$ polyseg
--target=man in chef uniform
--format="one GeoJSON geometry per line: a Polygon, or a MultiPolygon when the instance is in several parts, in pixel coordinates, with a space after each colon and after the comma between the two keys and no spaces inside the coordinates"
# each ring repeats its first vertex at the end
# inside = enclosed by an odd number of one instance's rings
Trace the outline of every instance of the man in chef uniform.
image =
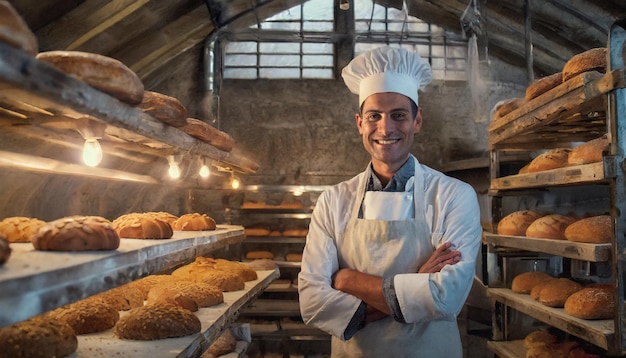
{"type": "Polygon", "coordinates": [[[421,110],[418,106],[418,91],[432,80],[430,65],[417,54],[403,49],[384,46],[362,54],[355,58],[343,69],[342,76],[350,91],[359,95],[360,111],[354,117],[365,148],[371,154],[371,161],[364,172],[351,179],[333,186],[320,196],[313,212],[299,276],[299,295],[301,312],[304,322],[332,334],[332,357],[462,357],[462,347],[456,319],[470,291],[475,271],[475,263],[481,239],[480,213],[476,195],[471,186],[420,164],[410,151],[414,136],[422,126],[421,110]]]}

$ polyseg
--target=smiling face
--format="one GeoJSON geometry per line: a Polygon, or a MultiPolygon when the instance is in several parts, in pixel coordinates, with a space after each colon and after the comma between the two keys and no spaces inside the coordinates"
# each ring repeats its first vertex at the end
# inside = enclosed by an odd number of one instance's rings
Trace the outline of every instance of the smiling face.
{"type": "Polygon", "coordinates": [[[421,129],[422,118],[420,108],[414,118],[411,109],[411,100],[402,94],[387,92],[370,95],[363,103],[361,114],[356,114],[356,123],[365,148],[371,154],[374,171],[383,178],[390,179],[408,158],[415,134],[421,129]]]}

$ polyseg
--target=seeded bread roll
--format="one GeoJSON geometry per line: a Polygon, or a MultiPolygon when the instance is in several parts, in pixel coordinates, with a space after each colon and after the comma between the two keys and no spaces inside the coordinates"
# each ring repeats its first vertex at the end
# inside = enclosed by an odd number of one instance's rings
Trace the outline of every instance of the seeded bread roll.
{"type": "Polygon", "coordinates": [[[113,221],[113,226],[121,238],[148,239],[169,239],[173,236],[173,231],[170,224],[157,218],[151,214],[132,213],[123,215],[113,221]]]}
{"type": "Polygon", "coordinates": [[[560,308],[562,307],[569,296],[583,288],[582,285],[566,278],[561,278],[554,280],[549,280],[550,284],[543,287],[538,294],[538,301],[544,305],[549,307],[560,308]]]}
{"type": "Polygon", "coordinates": [[[564,312],[569,315],[577,318],[594,320],[595,319],[608,319],[613,318],[615,306],[615,298],[612,289],[609,287],[586,287],[571,295],[566,301],[564,307],[564,312]]]}
{"type": "Polygon", "coordinates": [[[512,213],[504,217],[498,224],[497,228],[498,234],[502,235],[519,236],[524,236],[526,233],[526,229],[537,219],[544,215],[536,211],[528,210],[520,210],[512,213]]]}
{"type": "Polygon", "coordinates": [[[550,214],[537,219],[527,227],[526,234],[527,237],[563,240],[566,240],[564,233],[565,229],[571,224],[576,221],[576,218],[557,214],[550,214]]]}
{"type": "Polygon", "coordinates": [[[0,1],[0,41],[4,42],[11,46],[22,50],[32,55],[36,55],[38,51],[38,42],[34,33],[29,29],[28,25],[11,5],[10,2],[4,1],[0,1]]]}
{"type": "Polygon", "coordinates": [[[601,243],[611,243],[613,239],[613,225],[611,215],[600,215],[586,218],[576,221],[571,224],[565,229],[564,234],[565,238],[569,241],[575,242],[592,243],[600,244],[601,243]]]}
{"type": "Polygon", "coordinates": [[[6,327],[0,328],[0,351],[3,357],[39,357],[46,358],[65,357],[76,351],[78,344],[77,338],[71,327],[66,323],[41,316],[38,316],[6,327]]]}
{"type": "Polygon", "coordinates": [[[180,280],[178,281],[172,281],[159,284],[152,287],[149,292],[146,304],[153,304],[159,301],[165,297],[173,297],[177,295],[182,295],[191,299],[196,303],[198,307],[210,307],[224,302],[223,293],[218,287],[206,283],[180,280]]]}
{"type": "Polygon", "coordinates": [[[603,136],[584,143],[572,149],[568,156],[568,165],[579,165],[603,161],[603,152],[608,150],[609,146],[608,136],[603,136]]]}
{"type": "Polygon", "coordinates": [[[186,108],[178,99],[161,93],[150,91],[144,91],[142,102],[135,106],[154,118],[162,122],[175,127],[183,127],[186,123],[187,113],[188,113],[186,108]]]}
{"type": "Polygon", "coordinates": [[[11,250],[8,239],[1,233],[0,234],[0,265],[2,265],[7,261],[11,254],[11,250]]]}
{"type": "Polygon", "coordinates": [[[527,87],[525,94],[526,101],[529,101],[533,99],[538,97],[544,93],[559,85],[563,82],[563,76],[562,71],[554,74],[547,76],[537,80],[527,87]]]}
{"type": "Polygon", "coordinates": [[[113,330],[117,336],[124,339],[141,340],[154,340],[192,335],[201,331],[201,323],[198,317],[190,311],[180,307],[172,305],[150,305],[132,309],[118,321],[113,330]]]}
{"type": "Polygon", "coordinates": [[[562,71],[563,75],[563,82],[564,82],[584,72],[593,71],[597,71],[602,73],[606,72],[607,62],[607,49],[603,47],[601,48],[594,48],[578,54],[570,58],[565,64],[562,71]]]}
{"type": "Polygon", "coordinates": [[[176,220],[172,223],[173,230],[182,231],[193,231],[212,230],[216,230],[216,223],[214,219],[205,214],[193,213],[191,214],[185,214],[181,216],[176,220]]]}
{"type": "Polygon", "coordinates": [[[202,282],[216,287],[225,292],[237,291],[245,288],[245,283],[243,278],[234,272],[222,271],[211,267],[196,265],[192,263],[181,267],[172,272],[172,276],[178,279],[195,281],[196,282],[202,282]]]}
{"type": "Polygon", "coordinates": [[[113,328],[115,324],[119,319],[119,312],[109,303],[99,297],[93,296],[56,309],[48,313],[52,319],[64,322],[71,326],[75,334],[79,335],[100,332],[113,328]]]}
{"type": "Polygon", "coordinates": [[[60,251],[112,250],[118,249],[120,243],[120,239],[109,220],[96,216],[70,216],[49,222],[42,226],[35,235],[32,236],[32,243],[35,248],[39,250],[60,251]]]}
{"type": "Polygon", "coordinates": [[[139,104],[142,100],[144,93],[144,88],[143,84],[137,75],[120,61],[109,57],[97,54],[77,51],[50,51],[37,54],[36,58],[41,61],[45,62],[70,75],[75,76],[89,85],[116,98],[121,101],[132,105],[139,104]]]}
{"type": "Polygon", "coordinates": [[[149,292],[151,288],[159,284],[176,281],[176,279],[170,275],[150,275],[131,282],[126,285],[133,287],[138,289],[142,294],[143,299],[146,300],[149,292]]]}
{"type": "Polygon", "coordinates": [[[528,167],[528,173],[531,173],[560,168],[566,167],[568,164],[568,157],[571,149],[567,148],[558,148],[542,153],[532,160],[528,167]]]}
{"type": "Polygon", "coordinates": [[[26,243],[31,242],[31,238],[41,227],[45,225],[44,221],[34,218],[17,216],[6,218],[0,221],[0,233],[4,234],[8,238],[9,242],[22,243],[26,243]]]}
{"type": "Polygon", "coordinates": [[[554,279],[554,277],[544,272],[533,271],[531,272],[526,272],[518,275],[513,278],[511,288],[514,293],[529,294],[534,286],[542,282],[547,280],[554,279]]]}

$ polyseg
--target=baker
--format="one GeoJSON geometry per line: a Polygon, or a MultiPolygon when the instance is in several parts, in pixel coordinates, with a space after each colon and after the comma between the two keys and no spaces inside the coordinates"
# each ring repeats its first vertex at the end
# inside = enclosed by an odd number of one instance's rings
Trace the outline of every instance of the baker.
{"type": "Polygon", "coordinates": [[[333,186],[321,194],[312,215],[298,280],[301,315],[305,323],[332,334],[332,357],[462,357],[462,348],[456,319],[472,286],[481,234],[477,197],[471,186],[420,164],[410,151],[415,135],[422,127],[422,110],[418,106],[418,91],[432,80],[430,65],[417,54],[403,49],[384,46],[364,53],[353,59],[342,71],[343,80],[351,92],[359,95],[360,110],[354,117],[365,148],[372,157],[365,171],[351,179],[333,186]]]}

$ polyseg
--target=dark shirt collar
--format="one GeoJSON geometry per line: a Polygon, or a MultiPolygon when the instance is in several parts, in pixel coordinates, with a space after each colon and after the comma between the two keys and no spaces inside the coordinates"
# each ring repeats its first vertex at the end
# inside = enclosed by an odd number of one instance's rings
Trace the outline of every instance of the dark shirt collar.
{"type": "Polygon", "coordinates": [[[401,192],[405,191],[406,184],[409,179],[414,176],[415,164],[412,156],[409,156],[409,158],[394,175],[387,185],[383,189],[380,179],[375,175],[371,162],[369,166],[370,177],[368,181],[367,191],[401,192]]]}

